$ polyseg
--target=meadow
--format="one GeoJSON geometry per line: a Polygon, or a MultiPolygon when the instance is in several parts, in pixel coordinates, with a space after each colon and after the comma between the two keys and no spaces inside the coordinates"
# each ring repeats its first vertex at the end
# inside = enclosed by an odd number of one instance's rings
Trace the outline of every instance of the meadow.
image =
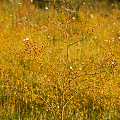
{"type": "Polygon", "coordinates": [[[25,2],[14,5],[6,1],[0,1],[0,119],[3,120],[120,120],[120,2],[109,3],[108,1],[95,1],[91,0],[79,1],[76,5],[74,0],[71,2],[65,2],[60,6],[56,3],[48,5],[41,9],[35,5],[25,0],[25,2]]]}

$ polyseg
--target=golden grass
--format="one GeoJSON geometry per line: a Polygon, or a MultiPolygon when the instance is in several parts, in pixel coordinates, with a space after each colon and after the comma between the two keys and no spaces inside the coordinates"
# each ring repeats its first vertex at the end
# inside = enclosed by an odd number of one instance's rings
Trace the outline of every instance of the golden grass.
{"type": "Polygon", "coordinates": [[[119,50],[120,42],[120,11],[118,8],[118,3],[106,7],[107,2],[96,3],[99,8],[99,14],[97,8],[96,8],[88,3],[80,7],[78,12],[74,14],[61,8],[60,7],[61,12],[53,9],[53,8],[46,10],[38,9],[32,4],[24,3],[10,7],[10,4],[6,2],[1,2],[0,5],[0,30],[1,28],[0,37],[0,88],[1,95],[0,100],[1,111],[0,114],[3,120],[6,119],[46,119],[44,120],[59,119],[72,119],[77,120],[84,119],[86,120],[91,119],[96,120],[110,119],[108,120],[116,119],[114,120],[120,119],[120,84],[119,80],[120,76],[120,48],[119,50]]]}

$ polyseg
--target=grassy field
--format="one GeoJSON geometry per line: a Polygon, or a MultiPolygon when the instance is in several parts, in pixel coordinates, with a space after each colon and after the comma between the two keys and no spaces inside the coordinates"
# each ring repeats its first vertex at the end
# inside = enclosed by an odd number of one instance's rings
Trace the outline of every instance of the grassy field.
{"type": "Polygon", "coordinates": [[[120,120],[120,3],[110,3],[106,1],[96,2],[89,0],[81,1],[76,4],[74,2],[70,3],[64,3],[60,8],[55,2],[55,10],[53,5],[45,6],[45,9],[41,9],[27,1],[23,3],[14,5],[6,1],[0,1],[0,119],[3,120],[120,120]]]}

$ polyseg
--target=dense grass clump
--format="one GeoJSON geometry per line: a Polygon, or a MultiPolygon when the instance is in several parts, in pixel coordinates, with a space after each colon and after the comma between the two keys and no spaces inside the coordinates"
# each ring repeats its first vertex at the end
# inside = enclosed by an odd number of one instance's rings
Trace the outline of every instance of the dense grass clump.
{"type": "Polygon", "coordinates": [[[26,0],[20,4],[10,4],[9,2],[1,1],[0,6],[0,58],[0,116],[2,120],[11,119],[17,119],[22,120],[26,119],[35,120],[101,120],[120,120],[120,41],[120,12],[119,7],[120,3],[115,2],[111,4],[107,1],[97,2],[87,0],[86,2],[82,1],[75,3],[75,1],[62,3],[60,6],[54,1],[54,5],[49,5],[50,3],[43,9],[38,8],[26,0]]]}

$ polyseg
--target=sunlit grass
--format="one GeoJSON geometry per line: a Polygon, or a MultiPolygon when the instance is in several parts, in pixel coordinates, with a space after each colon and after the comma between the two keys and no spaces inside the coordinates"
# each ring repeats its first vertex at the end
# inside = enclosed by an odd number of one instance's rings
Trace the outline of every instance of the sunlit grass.
{"type": "Polygon", "coordinates": [[[120,16],[119,3],[109,4],[107,2],[95,3],[87,1],[88,2],[79,2],[80,6],[78,11],[76,11],[76,7],[74,6],[71,13],[69,10],[71,6],[65,4],[60,8],[53,9],[53,6],[45,6],[45,9],[36,8],[34,5],[28,2],[14,5],[4,1],[0,3],[0,43],[0,93],[0,115],[3,120],[10,119],[36,119],[55,120],[59,119],[72,120],[70,119],[79,120],[84,119],[101,120],[105,119],[112,120],[120,120],[120,74],[120,48],[119,50],[120,42],[120,16]],[[94,7],[96,3],[97,7],[94,7]]]}

